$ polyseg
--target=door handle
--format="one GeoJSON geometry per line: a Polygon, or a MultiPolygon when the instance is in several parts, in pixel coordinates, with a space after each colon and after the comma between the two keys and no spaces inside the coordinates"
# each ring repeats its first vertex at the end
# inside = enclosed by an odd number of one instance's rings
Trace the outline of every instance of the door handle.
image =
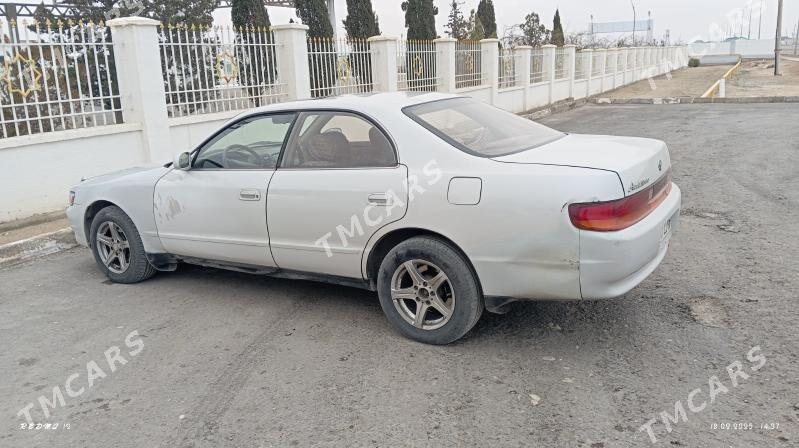
{"type": "Polygon", "coordinates": [[[256,189],[243,189],[240,191],[240,195],[239,199],[243,201],[259,201],[261,197],[260,191],[256,189]]]}
{"type": "Polygon", "coordinates": [[[390,198],[389,198],[388,194],[384,193],[373,193],[368,196],[368,203],[372,205],[387,206],[391,204],[390,198]]]}

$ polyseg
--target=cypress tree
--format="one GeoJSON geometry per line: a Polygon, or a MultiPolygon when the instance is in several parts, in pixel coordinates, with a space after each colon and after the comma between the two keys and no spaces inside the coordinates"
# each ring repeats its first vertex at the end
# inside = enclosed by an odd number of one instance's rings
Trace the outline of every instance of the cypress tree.
{"type": "MultiPolygon", "coordinates": [[[[236,33],[237,42],[243,44],[241,66],[241,75],[243,80],[263,80],[267,84],[273,82],[276,76],[275,57],[272,48],[259,45],[263,42],[270,42],[272,34],[267,31],[271,25],[268,11],[261,0],[232,0],[231,17],[236,33]]],[[[250,96],[257,107],[261,104],[262,87],[249,87],[250,96]]]]}
{"type": "Polygon", "coordinates": [[[408,29],[407,36],[408,40],[429,40],[437,38],[435,27],[435,16],[438,12],[438,8],[434,6],[433,0],[408,0],[401,3],[402,10],[405,12],[405,25],[408,29]]]}
{"type": "Polygon", "coordinates": [[[484,29],[485,38],[497,38],[497,27],[493,2],[492,0],[480,0],[477,10],[477,15],[484,29]]]}
{"type": "Polygon", "coordinates": [[[356,38],[365,39],[374,36],[380,35],[379,23],[372,6],[371,0],[347,0],[347,10],[348,14],[343,23],[349,38],[356,38]]]}
{"type": "Polygon", "coordinates": [[[304,24],[309,27],[308,32],[308,37],[323,38],[332,38],[334,34],[333,28],[330,23],[328,9],[325,0],[295,0],[295,7],[298,15],[304,24]]]}
{"type": "Polygon", "coordinates": [[[556,10],[553,22],[553,27],[551,35],[551,44],[561,47],[565,44],[565,39],[558,8],[556,10]]]}
{"type": "Polygon", "coordinates": [[[447,29],[447,34],[451,37],[462,41],[468,37],[468,24],[464,18],[463,14],[460,8],[461,3],[456,0],[452,0],[450,7],[450,12],[448,16],[447,29]]]}

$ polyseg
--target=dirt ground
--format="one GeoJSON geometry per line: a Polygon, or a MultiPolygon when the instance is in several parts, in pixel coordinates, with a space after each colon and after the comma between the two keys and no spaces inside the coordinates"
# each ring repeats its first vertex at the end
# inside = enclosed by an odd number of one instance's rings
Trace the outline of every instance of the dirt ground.
{"type": "Polygon", "coordinates": [[[723,76],[731,66],[725,65],[714,65],[712,66],[703,66],[692,68],[686,68],[674,71],[670,75],[671,79],[666,75],[655,77],[651,81],[646,79],[601,95],[600,96],[608,98],[654,98],[677,97],[699,97],[716,81],[723,76]]]}
{"type": "Polygon", "coordinates": [[[773,74],[774,60],[744,61],[741,69],[737,75],[727,82],[726,93],[728,97],[757,97],[780,96],[799,96],[799,58],[782,58],[782,66],[783,76],[777,78],[773,74]]]}
{"type": "Polygon", "coordinates": [[[660,447],[796,447],[799,443],[799,239],[799,143],[794,126],[799,104],[707,104],[658,106],[632,105],[584,106],[541,121],[562,131],[651,137],[665,140],[670,147],[674,179],[682,190],[681,224],[672,238],[669,253],[654,274],[622,298],[600,301],[518,303],[505,315],[485,314],[465,340],[443,347],[426,346],[400,337],[388,327],[375,294],[363,290],[187,266],[136,285],[111,284],[101,273],[87,249],[74,249],[0,271],[0,447],[373,447],[567,447],[571,448],[660,447]],[[29,404],[35,422],[60,422],[60,429],[20,429],[19,411],[29,404]],[[38,400],[52,400],[55,386],[63,392],[63,402],[45,419],[38,400]],[[126,364],[107,365],[108,349],[121,348],[126,364]],[[667,427],[661,413],[674,414],[678,402],[686,414],[667,427]],[[656,445],[640,428],[652,418],[656,445]],[[733,385],[728,368],[743,366],[733,385]],[[139,346],[125,342],[134,330],[139,346]],[[764,356],[762,366],[746,354],[764,356]]]}

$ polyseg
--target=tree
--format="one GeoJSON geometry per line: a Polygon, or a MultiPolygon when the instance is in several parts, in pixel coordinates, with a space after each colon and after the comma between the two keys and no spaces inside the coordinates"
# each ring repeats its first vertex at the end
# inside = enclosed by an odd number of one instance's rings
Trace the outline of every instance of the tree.
{"type": "Polygon", "coordinates": [[[549,40],[550,32],[544,25],[540,23],[539,14],[532,12],[526,15],[525,20],[520,26],[522,33],[521,39],[522,45],[529,45],[535,47],[541,46],[549,40]]]}
{"type": "Polygon", "coordinates": [[[497,38],[497,27],[494,8],[492,0],[480,0],[477,10],[477,16],[484,29],[485,38],[497,38]]]}
{"type": "Polygon", "coordinates": [[[551,43],[556,46],[561,47],[565,44],[565,39],[558,8],[556,10],[555,15],[553,21],[553,28],[551,34],[551,43]]]}
{"type": "Polygon", "coordinates": [[[450,12],[448,17],[447,28],[447,34],[451,37],[459,40],[463,40],[469,37],[468,23],[464,18],[460,8],[461,3],[456,0],[452,0],[450,12]]]}
{"type": "MultiPolygon", "coordinates": [[[[240,76],[246,80],[257,81],[254,83],[271,84],[276,77],[275,56],[272,48],[262,44],[271,42],[271,35],[268,31],[271,24],[268,12],[262,0],[232,0],[231,17],[236,33],[236,42],[242,44],[237,48],[240,53],[240,76]]],[[[248,87],[250,95],[256,106],[260,106],[264,89],[261,85],[248,87]]]]}
{"type": "Polygon", "coordinates": [[[402,10],[405,12],[405,25],[408,29],[407,38],[410,40],[428,40],[435,39],[437,35],[435,28],[435,17],[438,13],[438,8],[434,6],[433,0],[406,0],[401,3],[402,10]]]}
{"type": "Polygon", "coordinates": [[[379,23],[372,6],[371,0],[347,0],[347,8],[348,14],[343,23],[349,38],[356,38],[365,39],[374,36],[380,35],[379,23]]]}
{"type": "Polygon", "coordinates": [[[483,25],[479,18],[476,14],[476,10],[472,9],[467,23],[467,35],[469,40],[480,40],[485,38],[485,30],[483,25]]]}
{"type": "Polygon", "coordinates": [[[325,0],[295,0],[295,7],[299,17],[305,25],[309,27],[308,32],[308,37],[323,38],[332,38],[334,35],[334,31],[329,19],[329,12],[325,0]]]}

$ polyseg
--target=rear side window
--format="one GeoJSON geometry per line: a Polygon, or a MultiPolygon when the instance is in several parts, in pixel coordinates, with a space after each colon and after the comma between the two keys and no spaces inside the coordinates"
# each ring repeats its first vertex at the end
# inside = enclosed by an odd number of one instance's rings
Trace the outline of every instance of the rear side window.
{"type": "Polygon", "coordinates": [[[496,157],[531,149],[558,139],[565,134],[508,112],[469,98],[455,98],[411,106],[403,109],[404,113],[432,132],[456,147],[471,154],[483,157],[496,157]]]}
{"type": "Polygon", "coordinates": [[[290,141],[283,158],[281,166],[287,168],[352,168],[375,167],[392,167],[397,165],[397,159],[393,147],[383,132],[369,121],[358,115],[346,112],[321,111],[300,113],[297,125],[298,132],[290,141]]]}

